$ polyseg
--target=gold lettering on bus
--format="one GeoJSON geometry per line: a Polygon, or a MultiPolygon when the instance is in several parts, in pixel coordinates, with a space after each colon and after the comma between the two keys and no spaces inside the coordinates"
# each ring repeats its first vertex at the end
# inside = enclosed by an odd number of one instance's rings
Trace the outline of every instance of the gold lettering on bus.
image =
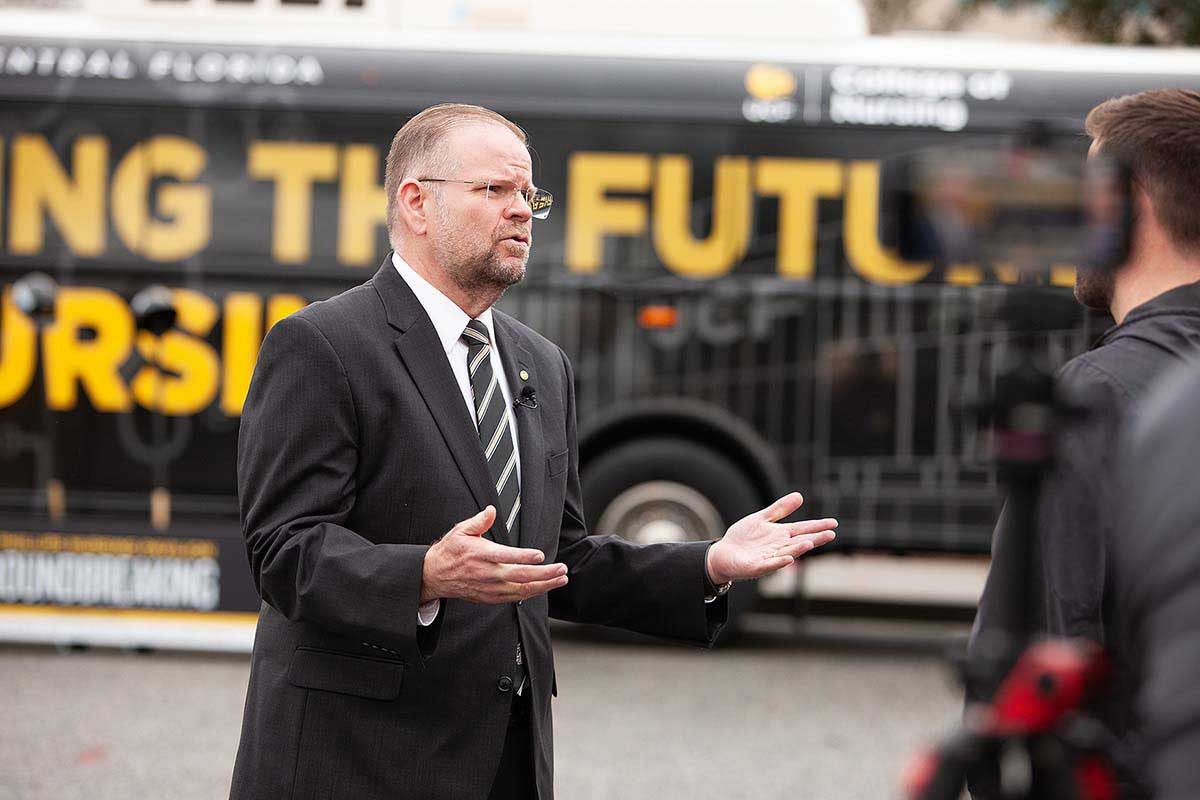
{"type": "Polygon", "coordinates": [[[176,136],[158,136],[136,145],[121,159],[113,174],[111,201],[114,226],[126,246],[133,252],[155,261],[179,260],[194,255],[207,245],[211,236],[212,194],[210,187],[192,183],[206,167],[207,155],[203,148],[188,139],[176,136]],[[169,177],[177,180],[158,189],[156,214],[151,214],[149,196],[152,181],[159,177],[169,177]]]}
{"type": "MultiPolygon", "coordinates": [[[[176,328],[158,338],[145,331],[135,333],[132,314],[125,300],[106,288],[72,286],[59,289],[55,323],[43,337],[46,403],[55,410],[72,410],[78,406],[80,387],[96,410],[103,413],[130,411],[133,403],[171,415],[198,414],[219,399],[221,411],[230,416],[240,416],[264,333],[280,320],[309,304],[299,295],[284,293],[267,296],[237,292],[228,294],[221,305],[205,294],[184,288],[171,291],[177,312],[176,328]],[[145,362],[127,386],[121,372],[134,346],[145,362]],[[222,321],[220,353],[207,339],[222,321]]],[[[0,409],[13,404],[26,395],[34,381],[38,337],[32,322],[13,305],[9,286],[0,297],[0,409]]]]}
{"type": "Polygon", "coordinates": [[[223,371],[221,401],[221,410],[229,416],[240,416],[249,386],[261,341],[262,317],[262,300],[258,294],[234,292],[225,297],[222,339],[223,345],[223,371]]]}
{"type": "Polygon", "coordinates": [[[309,259],[311,250],[313,183],[317,181],[333,181],[338,175],[338,149],[335,144],[318,143],[258,141],[249,146],[247,170],[251,179],[275,182],[275,192],[272,228],[272,255],[275,261],[282,263],[303,263],[309,259]]]}
{"type": "MultiPolygon", "coordinates": [[[[976,286],[984,281],[984,270],[977,265],[954,265],[947,268],[944,275],[944,279],[947,284],[959,286],[976,286]]],[[[1073,287],[1075,279],[1075,266],[1059,264],[1052,267],[1050,273],[1050,285],[1064,287],[1073,287]]],[[[1014,284],[1020,281],[1017,269],[1011,265],[1000,265],[992,270],[999,283],[1006,284],[1014,284]]]]}
{"type": "Polygon", "coordinates": [[[0,408],[8,407],[24,396],[31,386],[35,368],[36,336],[32,321],[17,309],[11,298],[11,287],[6,287],[0,300],[0,408]]]}
{"type": "Polygon", "coordinates": [[[1050,283],[1055,286],[1066,287],[1073,287],[1075,283],[1076,267],[1069,265],[1059,265],[1052,266],[1051,270],[1050,283]]]}
{"type": "Polygon", "coordinates": [[[639,199],[609,197],[612,192],[629,192],[644,193],[650,190],[652,167],[650,155],[642,153],[581,152],[571,153],[568,162],[566,238],[565,259],[569,270],[581,273],[595,273],[602,267],[604,237],[609,236],[639,236],[647,230],[648,214],[645,202],[639,199]]]}
{"type": "Polygon", "coordinates": [[[20,134],[13,139],[9,220],[9,251],[18,254],[34,254],[44,249],[45,219],[49,215],[71,252],[84,256],[98,256],[104,251],[106,235],[105,216],[105,193],[108,164],[108,143],[101,135],[79,136],[73,143],[70,170],[65,169],[45,137],[37,134],[20,134]]]}
{"type": "Polygon", "coordinates": [[[673,272],[690,278],[709,279],[726,274],[745,254],[750,240],[752,205],[750,160],[742,157],[724,157],[716,159],[714,171],[711,232],[703,239],[694,238],[691,231],[692,207],[692,167],[690,158],[682,155],[661,155],[656,164],[652,225],[655,248],[664,265],[673,272]]]}
{"type": "Polygon", "coordinates": [[[878,162],[856,161],[848,165],[848,183],[844,210],[843,237],[846,256],[851,268],[868,281],[883,285],[901,285],[915,283],[924,278],[933,266],[929,263],[905,262],[881,244],[878,237],[879,176],[880,168],[878,162]]]}
{"type": "Polygon", "coordinates": [[[266,325],[266,331],[270,330],[276,323],[308,305],[308,301],[299,295],[289,294],[277,294],[269,297],[267,302],[266,325]]]}
{"type": "Polygon", "coordinates": [[[138,351],[149,363],[136,374],[131,384],[133,395],[141,407],[171,415],[187,415],[199,413],[213,402],[218,389],[219,369],[218,356],[210,344],[203,340],[213,329],[219,314],[218,305],[205,294],[186,289],[174,289],[172,295],[177,314],[176,327],[158,338],[146,331],[139,332],[137,338],[138,351]]]}
{"type": "Polygon", "coordinates": [[[760,158],[756,163],[756,191],[761,195],[779,197],[779,210],[777,256],[777,271],[780,276],[801,279],[811,279],[814,275],[817,245],[818,198],[837,198],[842,192],[843,172],[841,163],[835,160],[777,158],[760,158]]]}
{"type": "Polygon", "coordinates": [[[83,389],[93,407],[100,412],[121,412],[130,410],[130,396],[118,373],[119,368],[129,355],[134,331],[132,314],[120,296],[110,290],[92,287],[63,287],[57,293],[55,323],[46,330],[43,339],[47,404],[54,410],[69,410],[77,407],[79,387],[83,389]],[[87,339],[81,334],[88,330],[87,339]]]}
{"type": "Polygon", "coordinates": [[[370,145],[350,145],[343,148],[339,195],[338,262],[353,266],[370,266],[376,259],[377,228],[386,224],[387,192],[380,181],[379,156],[377,149],[370,145]]]}
{"type": "Polygon", "coordinates": [[[605,236],[639,237],[651,229],[656,254],[670,271],[693,278],[712,278],[729,272],[744,255],[750,239],[754,196],[779,197],[777,273],[788,278],[810,279],[816,269],[818,200],[845,195],[843,223],[846,255],[852,269],[867,280],[888,286],[917,282],[928,274],[932,265],[905,262],[880,244],[877,233],[879,169],[878,162],[842,162],[825,159],[760,158],[753,161],[753,185],[750,181],[750,161],[742,157],[719,157],[714,166],[713,228],[708,238],[697,242],[691,234],[691,161],[687,156],[667,155],[654,158],[644,153],[576,152],[569,157],[565,264],[573,272],[592,273],[602,268],[605,236]],[[652,194],[653,215],[648,218],[646,202],[642,198],[612,197],[616,193],[652,194]]]}
{"type": "Polygon", "coordinates": [[[947,284],[958,286],[975,286],[983,281],[983,271],[979,266],[970,264],[956,264],[947,267],[943,276],[947,284]]]}
{"type": "MultiPolygon", "coordinates": [[[[249,387],[263,337],[265,333],[263,323],[263,302],[259,295],[248,293],[231,293],[225,297],[224,307],[222,369],[221,411],[230,416],[240,416],[249,387]]],[[[268,297],[266,308],[266,332],[280,320],[309,304],[304,298],[294,294],[279,294],[268,297]]]]}

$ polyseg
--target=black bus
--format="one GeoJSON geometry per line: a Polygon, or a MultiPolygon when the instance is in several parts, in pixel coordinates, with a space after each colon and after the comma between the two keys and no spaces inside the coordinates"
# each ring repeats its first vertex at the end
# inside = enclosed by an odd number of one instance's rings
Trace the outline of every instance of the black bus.
{"type": "MultiPolygon", "coordinates": [[[[501,306],[564,347],[576,367],[582,477],[591,528],[645,541],[719,535],[727,523],[794,487],[806,493],[806,516],[838,516],[840,550],[987,554],[998,494],[978,436],[957,408],[1002,358],[1006,340],[977,324],[980,287],[1013,280],[966,264],[944,271],[899,259],[878,237],[880,159],[945,143],[988,142],[1036,117],[1080,129],[1086,110],[1107,97],[1162,85],[1200,86],[1200,58],[1184,53],[888,39],[786,47],[692,46],[639,54],[615,47],[505,38],[501,44],[407,43],[400,37],[353,49],[300,42],[225,44],[139,38],[113,31],[101,39],[0,35],[0,482],[0,613],[90,608],[140,618],[252,613],[257,607],[237,522],[235,451],[239,415],[263,335],[283,315],[367,279],[387,253],[381,161],[393,133],[413,112],[439,101],[479,102],[511,117],[530,132],[537,183],[557,195],[553,215],[537,225],[527,280],[504,296],[501,306]],[[161,337],[138,327],[133,298],[150,285],[169,287],[178,319],[161,337]],[[40,327],[14,303],[13,286],[36,271],[57,282],[53,315],[40,327]]],[[[1101,324],[1080,312],[1075,326],[1044,335],[1046,353],[1057,363],[1084,349],[1101,324]]],[[[1072,270],[1063,265],[1052,282],[1070,287],[1072,270]]]]}

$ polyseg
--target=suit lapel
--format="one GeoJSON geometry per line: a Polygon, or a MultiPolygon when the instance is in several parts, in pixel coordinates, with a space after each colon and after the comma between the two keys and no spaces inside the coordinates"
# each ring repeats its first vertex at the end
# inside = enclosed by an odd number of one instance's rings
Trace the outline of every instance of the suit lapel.
{"type": "MultiPolygon", "coordinates": [[[[521,468],[521,510],[517,541],[522,546],[536,546],[534,539],[540,522],[546,463],[542,430],[542,409],[517,405],[513,414],[517,430],[521,468]]],[[[493,311],[493,318],[500,355],[508,385],[514,400],[520,399],[526,387],[536,392],[537,376],[534,370],[534,361],[517,328],[507,316],[493,311]]]]}
{"type": "MultiPolygon", "coordinates": [[[[396,330],[395,348],[424,401],[480,509],[489,504],[498,507],[498,501],[474,423],[471,419],[435,328],[409,287],[395,269],[389,255],[372,281],[386,308],[388,324],[396,330]]],[[[490,535],[494,541],[505,542],[503,523],[498,517],[490,535]]]]}

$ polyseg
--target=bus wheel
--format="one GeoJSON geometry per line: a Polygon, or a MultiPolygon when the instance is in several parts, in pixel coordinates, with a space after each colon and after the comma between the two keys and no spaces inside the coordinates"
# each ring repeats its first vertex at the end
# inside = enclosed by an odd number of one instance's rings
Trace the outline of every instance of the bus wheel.
{"type": "MultiPolygon", "coordinates": [[[[615,535],[639,543],[702,541],[720,538],[730,524],[762,506],[761,497],[745,474],[730,461],[709,448],[682,439],[662,438],[633,441],[602,454],[586,465],[581,476],[587,517],[595,535],[615,535]]],[[[757,596],[753,583],[740,583],[731,591],[726,632],[734,632],[739,613],[752,605],[757,596]]]]}

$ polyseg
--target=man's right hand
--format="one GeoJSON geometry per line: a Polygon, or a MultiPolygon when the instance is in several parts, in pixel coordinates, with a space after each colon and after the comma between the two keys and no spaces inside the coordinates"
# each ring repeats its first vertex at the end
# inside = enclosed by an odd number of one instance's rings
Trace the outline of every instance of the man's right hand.
{"type": "Polygon", "coordinates": [[[567,567],[560,563],[544,565],[544,553],[535,549],[509,547],[481,538],[492,527],[496,514],[495,508],[490,505],[478,514],[459,523],[429,548],[424,563],[420,599],[421,604],[442,598],[459,598],[479,603],[496,604],[523,600],[558,588],[567,584],[567,567]]]}

